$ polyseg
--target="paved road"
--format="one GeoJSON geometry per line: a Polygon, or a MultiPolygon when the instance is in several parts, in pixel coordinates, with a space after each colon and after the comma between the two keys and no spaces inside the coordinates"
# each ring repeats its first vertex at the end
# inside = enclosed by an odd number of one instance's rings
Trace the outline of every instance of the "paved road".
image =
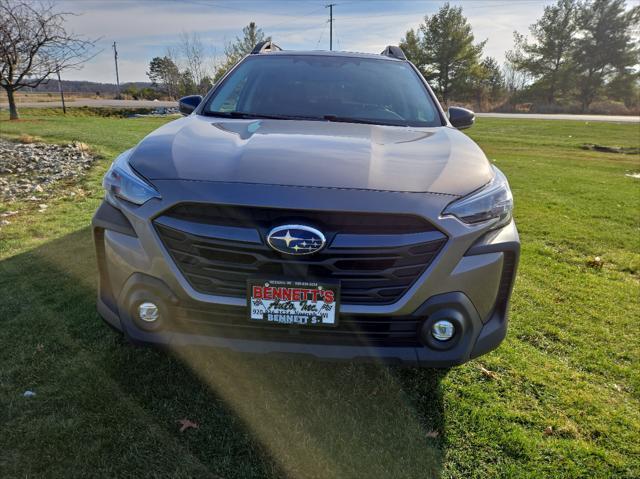
{"type": "MultiPolygon", "coordinates": [[[[65,102],[67,107],[88,107],[111,108],[144,108],[167,107],[177,107],[177,102],[173,101],[159,101],[137,100],[118,100],[102,99],[98,100],[94,99],[80,99],[65,102]]],[[[18,108],[53,108],[57,107],[61,108],[61,101],[47,102],[22,102],[18,103],[18,108]]],[[[5,102],[0,102],[0,109],[8,109],[8,104],[5,102]]]]}
{"type": "MultiPolygon", "coordinates": [[[[640,123],[640,116],[617,116],[595,115],[551,114],[505,113],[476,113],[478,117],[517,119],[563,120],[572,120],[596,122],[597,121],[630,123],[640,123]]],[[[177,107],[177,102],[173,101],[120,100],[109,100],[81,99],[67,102],[67,107],[83,107],[130,108],[177,107]]],[[[50,108],[61,107],[61,103],[59,102],[29,102],[19,103],[19,107],[38,108],[50,108]]],[[[8,105],[4,102],[0,104],[0,109],[8,109],[8,105]]]]}
{"type": "Polygon", "coordinates": [[[594,122],[612,122],[635,123],[640,123],[640,116],[602,115],[580,114],[546,114],[524,113],[476,113],[477,117],[518,119],[520,118],[529,119],[552,120],[574,120],[594,122]]]}

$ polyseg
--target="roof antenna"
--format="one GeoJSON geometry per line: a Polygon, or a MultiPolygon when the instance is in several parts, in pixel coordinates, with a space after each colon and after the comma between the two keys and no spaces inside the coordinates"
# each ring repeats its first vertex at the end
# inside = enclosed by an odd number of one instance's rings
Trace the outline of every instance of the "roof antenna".
{"type": "Polygon", "coordinates": [[[270,40],[266,40],[258,43],[251,52],[251,54],[255,54],[268,53],[282,50],[281,48],[270,40]]]}
{"type": "Polygon", "coordinates": [[[394,58],[401,60],[407,60],[406,56],[401,48],[397,46],[392,46],[390,45],[385,48],[381,54],[389,57],[394,58]]]}

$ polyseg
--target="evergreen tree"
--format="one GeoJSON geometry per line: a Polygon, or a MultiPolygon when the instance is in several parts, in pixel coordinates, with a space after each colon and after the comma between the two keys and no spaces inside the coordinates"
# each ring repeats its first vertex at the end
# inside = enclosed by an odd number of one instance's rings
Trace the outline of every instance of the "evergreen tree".
{"type": "Polygon", "coordinates": [[[179,80],[179,86],[180,96],[183,96],[195,94],[198,90],[193,74],[189,68],[180,73],[179,80]]]}
{"type": "Polygon", "coordinates": [[[481,62],[482,74],[481,85],[483,89],[483,94],[490,102],[494,103],[498,101],[503,97],[505,89],[505,81],[500,67],[496,60],[492,57],[487,57],[481,62]]]}
{"type": "Polygon", "coordinates": [[[427,65],[425,52],[424,52],[420,36],[420,32],[413,29],[411,29],[406,32],[405,37],[401,40],[400,45],[406,56],[421,72],[425,78],[428,76],[429,70],[427,65]]]}
{"type": "Polygon", "coordinates": [[[243,34],[242,38],[236,37],[235,41],[230,43],[225,46],[225,60],[216,69],[214,80],[216,83],[231,68],[246,55],[250,53],[256,45],[262,41],[267,40],[262,29],[258,28],[255,22],[250,22],[247,26],[243,28],[243,34]]]}
{"type": "Polygon", "coordinates": [[[581,6],[578,16],[578,26],[580,30],[580,35],[576,41],[576,47],[574,53],[574,60],[578,74],[578,98],[581,103],[583,111],[587,111],[589,107],[603,89],[606,81],[611,79],[621,72],[629,72],[638,65],[638,56],[640,52],[638,41],[632,37],[632,30],[640,25],[640,6],[635,6],[627,11],[624,0],[594,0],[581,6]]]}
{"type": "Polygon", "coordinates": [[[424,17],[424,23],[419,26],[418,33],[412,30],[408,31],[401,43],[402,48],[407,48],[408,58],[421,68],[421,72],[433,85],[440,98],[446,103],[452,96],[465,94],[469,84],[469,78],[477,71],[486,41],[475,44],[471,26],[462,12],[462,7],[453,7],[446,3],[435,15],[424,17]]]}
{"type": "Polygon", "coordinates": [[[611,80],[606,84],[606,93],[608,97],[614,100],[623,102],[627,108],[636,108],[640,106],[640,72],[629,68],[625,68],[619,70],[611,80]]]}
{"type": "Polygon", "coordinates": [[[577,8],[576,0],[559,0],[555,5],[546,6],[542,17],[535,23],[529,29],[533,38],[533,42],[528,42],[524,35],[514,32],[516,46],[515,50],[507,53],[507,58],[516,69],[525,72],[533,78],[536,88],[544,93],[545,101],[550,104],[556,103],[559,95],[567,92],[571,86],[571,80],[573,72],[571,59],[575,42],[577,8]]]}
{"type": "Polygon", "coordinates": [[[165,93],[172,98],[176,98],[180,93],[181,76],[177,65],[167,56],[162,57],[156,57],[151,60],[147,74],[153,86],[157,86],[165,93]]]}

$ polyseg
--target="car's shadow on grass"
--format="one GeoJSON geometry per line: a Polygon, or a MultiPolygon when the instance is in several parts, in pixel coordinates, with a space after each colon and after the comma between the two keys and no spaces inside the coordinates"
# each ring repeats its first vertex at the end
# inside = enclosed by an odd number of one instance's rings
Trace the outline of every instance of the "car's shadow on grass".
{"type": "Polygon", "coordinates": [[[6,425],[17,429],[7,437],[15,451],[6,463],[10,467],[30,462],[32,472],[52,473],[82,465],[97,474],[206,475],[241,477],[439,477],[445,448],[445,429],[441,381],[444,371],[390,368],[377,364],[323,363],[302,359],[280,359],[200,349],[159,350],[133,347],[99,320],[95,310],[96,274],[90,227],[57,240],[0,262],[0,319],[1,360],[8,365],[5,383],[13,395],[28,387],[36,388],[49,407],[39,410],[42,403],[31,402],[32,411],[9,406],[6,425]],[[179,433],[180,419],[188,419],[199,426],[179,433]],[[39,431],[41,415],[49,419],[39,431]]]}

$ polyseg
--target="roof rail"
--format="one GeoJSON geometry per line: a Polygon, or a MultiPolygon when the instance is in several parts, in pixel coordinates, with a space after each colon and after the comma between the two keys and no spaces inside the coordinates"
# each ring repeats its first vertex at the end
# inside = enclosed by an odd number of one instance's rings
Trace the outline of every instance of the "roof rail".
{"type": "Polygon", "coordinates": [[[392,46],[390,45],[385,48],[381,54],[390,57],[395,58],[401,60],[407,60],[407,59],[403,51],[400,47],[396,46],[392,46]]]}
{"type": "Polygon", "coordinates": [[[266,53],[283,50],[277,45],[270,40],[266,40],[258,43],[251,52],[251,54],[257,54],[266,53]]]}

